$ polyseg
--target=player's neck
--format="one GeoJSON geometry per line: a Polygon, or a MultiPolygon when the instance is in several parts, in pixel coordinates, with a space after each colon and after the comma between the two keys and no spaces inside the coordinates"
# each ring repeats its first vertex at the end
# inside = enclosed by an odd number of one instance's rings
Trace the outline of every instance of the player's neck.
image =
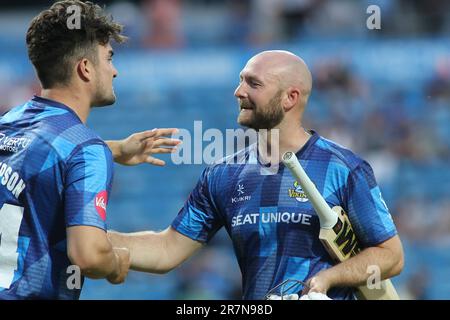
{"type": "Polygon", "coordinates": [[[267,161],[271,158],[270,163],[280,162],[283,154],[288,151],[297,152],[304,146],[311,136],[298,122],[297,123],[287,124],[282,124],[272,130],[268,130],[267,135],[263,134],[258,134],[258,146],[259,154],[267,161]]]}
{"type": "Polygon", "coordinates": [[[76,93],[77,91],[72,89],[66,88],[54,88],[50,89],[42,89],[41,93],[41,97],[52,100],[56,101],[65,105],[74,111],[83,123],[86,123],[90,110],[90,105],[88,99],[86,99],[86,95],[83,95],[76,93]]]}
{"type": "Polygon", "coordinates": [[[280,128],[280,157],[287,151],[298,152],[307,142],[311,136],[303,127],[301,124],[302,123],[295,122],[287,124],[286,126],[280,128]]]}

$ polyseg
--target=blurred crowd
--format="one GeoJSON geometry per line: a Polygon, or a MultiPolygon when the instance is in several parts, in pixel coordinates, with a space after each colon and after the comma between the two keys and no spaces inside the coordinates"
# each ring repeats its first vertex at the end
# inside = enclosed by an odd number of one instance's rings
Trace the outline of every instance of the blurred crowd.
{"type": "Polygon", "coordinates": [[[366,37],[370,36],[381,37],[414,37],[450,34],[450,22],[447,13],[450,8],[450,2],[443,0],[365,0],[359,1],[347,0],[214,0],[143,0],[134,2],[113,2],[112,11],[127,17],[126,25],[135,32],[134,42],[138,45],[154,48],[173,49],[196,45],[261,45],[319,37],[323,38],[340,37],[366,37]],[[382,26],[380,32],[372,33],[364,26],[369,15],[366,11],[371,4],[380,6],[382,26]]]}
{"type": "MultiPolygon", "coordinates": [[[[444,272],[436,279],[438,267],[447,268],[441,263],[449,260],[450,230],[450,52],[445,52],[420,79],[410,79],[407,84],[390,82],[390,69],[385,70],[385,81],[379,81],[355,69],[350,61],[327,54],[321,60],[319,56],[311,66],[314,80],[314,87],[305,118],[305,126],[361,154],[372,166],[405,246],[407,267],[398,282],[401,296],[405,298],[450,298],[450,287],[431,288],[450,279],[450,272],[444,272]]],[[[365,39],[427,38],[447,36],[450,32],[450,1],[440,0],[421,1],[417,0],[224,0],[143,0],[139,1],[104,1],[114,16],[125,25],[130,41],[126,50],[139,53],[144,50],[168,52],[196,49],[200,53],[211,48],[272,48],[282,44],[303,47],[313,46],[316,39],[340,38],[365,39]],[[371,3],[381,7],[381,30],[374,32],[366,28],[367,8],[371,3]]],[[[162,297],[169,299],[219,299],[240,298],[240,277],[230,241],[222,230],[211,243],[195,257],[177,270],[165,276],[172,285],[162,297]]],[[[30,74],[24,78],[14,78],[17,66],[0,63],[0,111],[22,102],[40,89],[30,74]]],[[[107,290],[108,284],[89,284],[84,298],[115,298],[100,288],[107,290]]],[[[28,17],[16,8],[16,21],[22,19],[25,31],[30,17],[41,8],[28,9],[28,17]]],[[[180,102],[175,94],[164,107],[177,106],[180,102]]],[[[24,31],[21,37],[17,35],[13,41],[24,41],[24,31]]],[[[11,41],[0,30],[0,39],[11,41]]],[[[188,191],[195,181],[190,181],[184,189],[188,191]]],[[[153,187],[149,184],[144,186],[150,193],[153,187]]],[[[0,59],[6,59],[7,48],[0,59]]],[[[198,95],[203,95],[199,86],[198,95]]],[[[221,117],[218,107],[215,112],[221,117]]]]}
{"type": "Polygon", "coordinates": [[[415,242],[429,242],[436,245],[450,244],[450,125],[450,64],[441,62],[436,64],[436,69],[429,74],[423,86],[411,86],[411,91],[397,87],[384,88],[384,84],[370,84],[362,77],[354,74],[343,65],[332,61],[316,68],[316,90],[315,97],[319,97],[320,103],[327,111],[316,109],[311,120],[312,127],[320,128],[324,135],[338,141],[363,155],[373,166],[378,182],[386,192],[391,209],[402,237],[415,242]]]}

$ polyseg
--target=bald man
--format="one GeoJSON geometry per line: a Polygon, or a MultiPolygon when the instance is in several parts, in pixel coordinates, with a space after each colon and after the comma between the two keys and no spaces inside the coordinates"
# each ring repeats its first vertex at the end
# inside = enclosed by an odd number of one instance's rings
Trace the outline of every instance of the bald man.
{"type": "Polygon", "coordinates": [[[286,280],[291,279],[306,281],[308,286],[298,286],[292,290],[299,292],[317,292],[326,294],[333,299],[354,299],[354,287],[365,284],[370,275],[368,266],[377,266],[383,279],[399,274],[403,266],[403,255],[401,243],[369,164],[350,151],[302,127],[302,116],[312,88],[312,78],[307,66],[298,56],[286,51],[265,51],[251,58],[240,74],[240,82],[235,92],[239,105],[238,124],[259,131],[265,129],[276,130],[280,140],[275,147],[268,137],[260,136],[259,141],[216,164],[206,167],[196,186],[170,227],[161,232],[143,232],[127,234],[109,233],[114,246],[130,248],[132,269],[154,273],[166,273],[179,265],[210,240],[221,227],[225,227],[232,241],[243,278],[243,299],[263,299],[270,290],[286,280]],[[319,240],[319,220],[309,201],[290,173],[280,162],[280,156],[287,150],[296,152],[298,158],[306,162],[306,171],[331,206],[342,206],[348,213],[352,224],[361,243],[365,248],[360,254],[342,263],[335,265],[319,240]],[[279,164],[277,172],[264,170],[268,164],[279,164]],[[242,162],[234,163],[232,159],[246,159],[242,162]]]}

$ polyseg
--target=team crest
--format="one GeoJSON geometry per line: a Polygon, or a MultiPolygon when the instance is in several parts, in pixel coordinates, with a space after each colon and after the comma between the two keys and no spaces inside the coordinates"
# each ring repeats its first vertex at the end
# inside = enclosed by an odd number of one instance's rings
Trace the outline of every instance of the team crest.
{"type": "Polygon", "coordinates": [[[298,201],[300,202],[304,202],[308,201],[308,199],[306,195],[296,180],[294,183],[294,189],[290,188],[289,190],[288,188],[288,193],[289,197],[294,198],[298,201]]]}

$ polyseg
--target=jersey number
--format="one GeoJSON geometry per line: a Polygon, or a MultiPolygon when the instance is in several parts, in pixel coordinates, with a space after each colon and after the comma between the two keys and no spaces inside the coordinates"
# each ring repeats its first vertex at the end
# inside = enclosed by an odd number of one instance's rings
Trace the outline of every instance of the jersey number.
{"type": "Polygon", "coordinates": [[[0,287],[6,288],[8,289],[12,283],[14,278],[14,271],[17,270],[18,264],[18,252],[17,252],[19,236],[19,231],[22,221],[24,208],[22,207],[4,203],[0,210],[0,287]]]}

